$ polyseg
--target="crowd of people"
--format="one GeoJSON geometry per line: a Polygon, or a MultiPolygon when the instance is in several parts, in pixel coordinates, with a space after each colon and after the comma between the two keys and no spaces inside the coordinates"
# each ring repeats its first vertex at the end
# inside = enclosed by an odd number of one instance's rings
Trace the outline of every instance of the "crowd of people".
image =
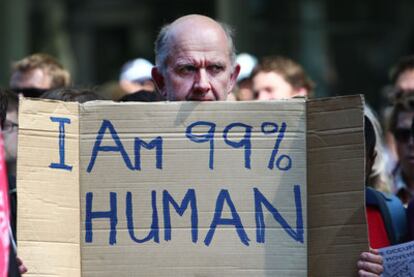
{"type": "MultiPolygon", "coordinates": [[[[315,84],[300,65],[287,57],[277,56],[264,57],[260,62],[254,56],[244,53],[236,55],[231,31],[227,26],[207,17],[199,15],[187,15],[162,28],[155,42],[155,65],[141,58],[127,62],[121,69],[119,85],[123,93],[110,99],[117,101],[220,101],[268,100],[287,99],[295,97],[312,97],[315,84]]],[[[382,258],[376,249],[408,241],[414,239],[414,56],[408,56],[401,59],[391,71],[391,80],[393,87],[388,108],[379,120],[367,105],[365,115],[366,169],[366,210],[368,226],[368,235],[371,248],[362,253],[356,266],[360,276],[379,276],[383,270],[382,258]]],[[[2,134],[4,139],[11,201],[11,223],[14,240],[16,236],[16,216],[17,210],[16,177],[18,119],[18,98],[22,96],[69,101],[83,102],[107,98],[100,91],[74,88],[69,72],[51,56],[44,54],[33,54],[15,63],[12,69],[9,88],[1,90],[2,103],[7,100],[7,106],[1,105],[6,116],[2,126],[2,134]]],[[[11,269],[20,266],[20,272],[24,273],[26,269],[20,260],[11,258],[11,269]]]]}

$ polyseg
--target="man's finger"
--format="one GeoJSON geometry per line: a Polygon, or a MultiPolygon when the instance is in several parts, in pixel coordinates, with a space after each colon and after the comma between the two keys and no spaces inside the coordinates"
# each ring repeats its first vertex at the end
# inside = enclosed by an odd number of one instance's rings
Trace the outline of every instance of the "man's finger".
{"type": "Polygon", "coordinates": [[[377,274],[371,273],[364,270],[359,270],[358,272],[358,276],[361,277],[379,277],[379,275],[377,274]]]}
{"type": "MultiPolygon", "coordinates": [[[[378,276],[383,272],[383,268],[381,264],[373,263],[365,261],[358,261],[358,268],[368,273],[373,273],[372,277],[373,276],[378,276]]],[[[361,275],[364,276],[372,276],[370,275],[361,275]]]]}
{"type": "Polygon", "coordinates": [[[18,266],[18,267],[20,274],[23,274],[27,272],[28,271],[26,266],[24,264],[21,258],[17,257],[16,258],[18,266]]]}
{"type": "Polygon", "coordinates": [[[379,252],[375,252],[375,250],[370,250],[372,251],[371,253],[367,252],[363,252],[360,257],[361,257],[361,260],[366,261],[371,263],[382,264],[383,264],[383,259],[381,255],[377,254],[379,252]]]}

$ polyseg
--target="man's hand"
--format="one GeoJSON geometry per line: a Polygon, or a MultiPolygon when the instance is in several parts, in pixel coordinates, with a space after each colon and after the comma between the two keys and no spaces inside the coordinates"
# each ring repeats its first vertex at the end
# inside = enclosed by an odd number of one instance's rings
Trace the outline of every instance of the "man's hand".
{"type": "Polygon", "coordinates": [[[378,250],[374,249],[370,249],[370,251],[361,253],[359,261],[357,263],[359,277],[378,277],[383,271],[383,265],[382,267],[383,261],[382,256],[380,256],[378,250]]]}
{"type": "Polygon", "coordinates": [[[23,274],[27,272],[28,271],[21,258],[20,258],[16,256],[17,263],[20,274],[23,274]]]}

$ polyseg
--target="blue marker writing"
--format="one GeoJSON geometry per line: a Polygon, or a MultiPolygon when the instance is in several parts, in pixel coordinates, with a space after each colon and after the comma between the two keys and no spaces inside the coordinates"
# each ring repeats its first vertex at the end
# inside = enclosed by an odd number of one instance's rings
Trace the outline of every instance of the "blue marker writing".
{"type": "Polygon", "coordinates": [[[65,163],[65,124],[70,124],[71,122],[69,118],[57,117],[50,117],[50,121],[59,123],[59,163],[51,163],[48,167],[55,169],[61,169],[69,171],[71,171],[73,167],[65,163]]]}

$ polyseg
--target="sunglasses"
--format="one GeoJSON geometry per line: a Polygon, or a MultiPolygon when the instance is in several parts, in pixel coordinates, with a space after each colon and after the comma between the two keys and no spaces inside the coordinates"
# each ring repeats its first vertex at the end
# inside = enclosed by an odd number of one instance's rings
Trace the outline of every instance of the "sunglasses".
{"type": "Polygon", "coordinates": [[[23,96],[28,97],[36,98],[40,97],[43,93],[47,91],[47,89],[28,88],[11,88],[11,90],[18,94],[23,94],[23,96]]]}
{"type": "Polygon", "coordinates": [[[412,130],[408,128],[404,129],[405,128],[399,128],[401,129],[396,129],[394,132],[394,136],[397,141],[399,142],[406,143],[409,141],[410,137],[414,137],[414,134],[412,130]]]}
{"type": "Polygon", "coordinates": [[[16,123],[12,122],[8,120],[5,120],[2,131],[5,132],[10,132],[14,130],[15,129],[16,131],[19,125],[16,123]]]}

